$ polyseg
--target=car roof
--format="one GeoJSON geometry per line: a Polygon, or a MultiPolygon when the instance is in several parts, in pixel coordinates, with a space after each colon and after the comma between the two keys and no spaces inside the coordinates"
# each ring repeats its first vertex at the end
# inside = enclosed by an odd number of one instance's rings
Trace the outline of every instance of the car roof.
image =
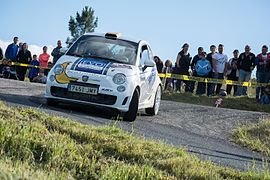
{"type": "MultiPolygon", "coordinates": [[[[133,42],[138,43],[142,40],[134,38],[133,38],[121,35],[121,33],[116,33],[114,34],[119,34],[119,37],[116,39],[119,39],[133,42]]],[[[108,33],[86,33],[83,35],[91,35],[105,37],[105,35],[108,33]]]]}

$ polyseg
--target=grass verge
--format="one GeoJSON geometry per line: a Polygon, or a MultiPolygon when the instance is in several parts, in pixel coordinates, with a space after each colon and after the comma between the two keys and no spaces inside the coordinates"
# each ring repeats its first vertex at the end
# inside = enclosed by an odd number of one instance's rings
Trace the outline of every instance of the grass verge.
{"type": "Polygon", "coordinates": [[[266,120],[256,124],[254,124],[241,127],[237,128],[233,133],[233,134],[232,138],[234,142],[240,144],[249,148],[256,151],[260,152],[269,157],[270,157],[270,120],[266,120]]]}
{"type": "MultiPolygon", "coordinates": [[[[255,98],[243,97],[238,97],[229,96],[221,98],[223,99],[223,101],[221,107],[224,108],[234,109],[252,111],[262,112],[266,112],[270,113],[270,105],[262,105],[258,103],[257,103],[255,98]]],[[[190,93],[184,93],[180,94],[176,93],[163,93],[162,98],[164,100],[174,101],[179,102],[192,104],[208,106],[214,107],[217,99],[217,97],[197,96],[194,95],[190,93]]]]}
{"type": "Polygon", "coordinates": [[[115,127],[98,127],[81,124],[64,118],[49,116],[48,114],[32,109],[10,107],[1,102],[0,104],[0,176],[11,176],[17,179],[50,179],[156,179],[270,179],[270,174],[266,171],[263,173],[258,173],[254,171],[246,172],[240,172],[233,169],[217,166],[210,162],[201,161],[196,157],[187,153],[182,149],[175,148],[164,144],[137,138],[124,132],[120,129],[115,127]]]}

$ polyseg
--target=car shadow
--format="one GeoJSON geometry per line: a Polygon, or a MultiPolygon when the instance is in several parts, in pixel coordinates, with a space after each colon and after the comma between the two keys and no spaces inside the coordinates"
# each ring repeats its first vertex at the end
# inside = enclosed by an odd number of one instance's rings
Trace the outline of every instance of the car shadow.
{"type": "Polygon", "coordinates": [[[43,96],[42,94],[34,96],[16,95],[12,94],[0,93],[0,100],[5,102],[8,103],[21,106],[26,106],[36,108],[42,108],[64,112],[71,112],[77,114],[81,114],[88,115],[94,117],[104,118],[112,120],[119,120],[117,116],[118,115],[116,111],[107,108],[89,105],[85,105],[72,103],[73,104],[61,102],[57,105],[53,106],[49,106],[46,104],[46,100],[43,96]]]}

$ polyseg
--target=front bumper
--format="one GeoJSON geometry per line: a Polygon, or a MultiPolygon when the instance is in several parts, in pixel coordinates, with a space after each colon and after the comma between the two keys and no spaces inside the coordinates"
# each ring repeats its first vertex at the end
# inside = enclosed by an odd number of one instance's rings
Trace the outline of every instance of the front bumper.
{"type": "MultiPolygon", "coordinates": [[[[118,92],[114,87],[114,89],[106,87],[100,85],[96,85],[94,86],[99,86],[98,88],[99,90],[97,95],[93,95],[80,93],[72,92],[68,91],[68,84],[61,84],[54,82],[49,82],[51,83],[47,83],[46,88],[45,98],[55,99],[58,100],[68,102],[72,102],[76,103],[93,105],[106,107],[116,109],[123,112],[127,112],[129,108],[129,106],[133,92],[133,90],[131,90],[131,87],[127,87],[126,91],[122,92],[118,92]],[[110,91],[107,90],[109,89],[110,91]]],[[[85,85],[89,85],[87,82],[85,85]]]]}

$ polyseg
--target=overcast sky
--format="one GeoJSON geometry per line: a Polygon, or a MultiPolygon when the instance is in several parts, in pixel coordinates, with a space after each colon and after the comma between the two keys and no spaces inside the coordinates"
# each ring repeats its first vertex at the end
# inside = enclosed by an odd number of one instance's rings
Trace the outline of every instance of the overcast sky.
{"type": "Polygon", "coordinates": [[[84,6],[91,6],[95,11],[95,15],[99,17],[98,27],[95,32],[119,31],[126,35],[146,40],[150,43],[155,54],[159,56],[164,60],[169,59],[175,60],[177,54],[183,43],[189,42],[191,55],[195,55],[199,46],[202,46],[208,53],[210,44],[217,44],[221,43],[225,45],[225,52],[230,57],[234,48],[243,51],[245,44],[251,45],[253,52],[258,55],[263,44],[270,46],[270,28],[269,21],[270,13],[269,9],[270,5],[270,0],[222,0],[200,0],[169,0],[165,1],[143,0],[130,1],[118,0],[113,1],[103,0],[39,0],[1,0],[1,9],[0,13],[1,21],[0,40],[6,42],[12,40],[13,36],[18,36],[21,41],[40,46],[47,45],[55,45],[58,39],[65,41],[69,34],[68,27],[69,16],[74,16],[77,11],[81,12],[84,6]]]}

